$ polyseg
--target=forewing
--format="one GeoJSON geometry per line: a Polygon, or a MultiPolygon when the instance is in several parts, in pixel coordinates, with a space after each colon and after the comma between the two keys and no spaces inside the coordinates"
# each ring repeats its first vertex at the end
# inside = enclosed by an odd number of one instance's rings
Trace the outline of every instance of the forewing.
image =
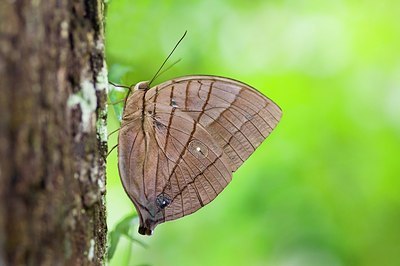
{"type": "Polygon", "coordinates": [[[230,159],[231,170],[235,171],[254,151],[271,132],[276,126],[280,119],[282,114],[280,108],[271,100],[250,86],[235,80],[213,76],[189,76],[171,80],[154,87],[147,92],[145,100],[149,103],[154,103],[155,109],[158,103],[166,103],[191,117],[201,125],[215,140],[227,155],[230,159]]]}

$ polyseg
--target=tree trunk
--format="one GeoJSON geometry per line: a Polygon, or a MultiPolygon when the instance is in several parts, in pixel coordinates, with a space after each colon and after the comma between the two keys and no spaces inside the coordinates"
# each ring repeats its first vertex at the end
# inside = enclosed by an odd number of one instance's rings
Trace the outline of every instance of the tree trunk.
{"type": "Polygon", "coordinates": [[[0,265],[102,265],[105,258],[106,243],[105,180],[106,128],[106,101],[107,73],[104,58],[103,15],[105,6],[101,0],[1,0],[0,5],[0,265]]]}

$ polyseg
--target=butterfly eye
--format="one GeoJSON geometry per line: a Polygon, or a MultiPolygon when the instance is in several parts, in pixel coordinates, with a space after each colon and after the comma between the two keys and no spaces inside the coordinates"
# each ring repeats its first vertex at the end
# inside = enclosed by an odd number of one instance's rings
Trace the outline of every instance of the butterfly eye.
{"type": "Polygon", "coordinates": [[[161,193],[161,194],[157,196],[156,200],[157,206],[161,209],[163,209],[168,206],[171,202],[171,200],[169,196],[163,193],[161,193]]]}

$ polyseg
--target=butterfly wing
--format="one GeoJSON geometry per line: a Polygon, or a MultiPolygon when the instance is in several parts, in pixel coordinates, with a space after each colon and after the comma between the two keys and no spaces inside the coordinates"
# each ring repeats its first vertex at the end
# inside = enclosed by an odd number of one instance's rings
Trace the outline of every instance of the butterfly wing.
{"type": "Polygon", "coordinates": [[[277,105],[253,88],[243,83],[229,79],[212,76],[188,76],[163,83],[148,90],[140,90],[135,92],[128,98],[119,135],[119,169],[124,188],[135,205],[140,217],[139,234],[151,234],[156,225],[163,222],[176,219],[194,212],[211,201],[224,189],[231,179],[231,175],[254,151],[276,126],[281,116],[281,111],[277,105]]]}
{"type": "Polygon", "coordinates": [[[150,89],[146,95],[146,101],[150,103],[155,103],[159,102],[166,103],[191,117],[210,133],[218,144],[230,158],[232,171],[235,171],[255,150],[276,126],[282,115],[281,109],[271,100],[250,86],[238,81],[226,78],[214,76],[188,76],[165,82],[150,89]]]}
{"type": "Polygon", "coordinates": [[[230,166],[230,160],[206,129],[198,123],[202,116],[197,117],[197,120],[173,107],[159,103],[143,103],[145,92],[137,91],[128,99],[119,135],[119,169],[122,182],[127,193],[133,202],[140,216],[140,222],[139,233],[150,235],[157,224],[170,220],[176,219],[194,212],[211,201],[224,189],[231,179],[232,170],[230,166]]]}

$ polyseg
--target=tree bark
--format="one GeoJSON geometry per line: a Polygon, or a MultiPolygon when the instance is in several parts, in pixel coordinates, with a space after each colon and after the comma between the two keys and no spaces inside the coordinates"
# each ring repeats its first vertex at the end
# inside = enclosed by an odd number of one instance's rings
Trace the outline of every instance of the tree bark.
{"type": "Polygon", "coordinates": [[[107,73],[104,57],[103,15],[105,6],[101,0],[2,0],[0,4],[0,265],[102,265],[105,258],[106,244],[105,183],[105,156],[107,148],[106,117],[106,101],[107,73]]]}

